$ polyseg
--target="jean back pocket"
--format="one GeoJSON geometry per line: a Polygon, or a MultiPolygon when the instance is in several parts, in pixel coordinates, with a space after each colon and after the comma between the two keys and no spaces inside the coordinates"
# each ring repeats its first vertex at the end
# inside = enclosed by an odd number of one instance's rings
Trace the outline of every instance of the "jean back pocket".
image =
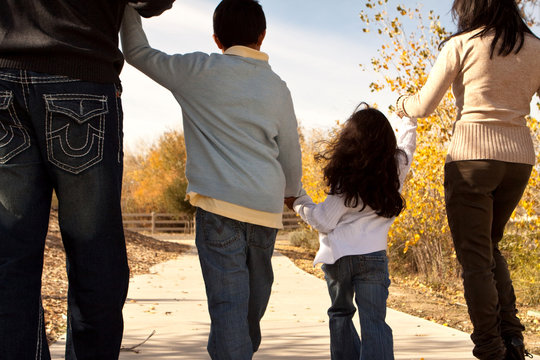
{"type": "Polygon", "coordinates": [[[13,93],[10,91],[2,91],[0,94],[0,164],[4,164],[14,157],[18,154],[30,147],[30,137],[28,131],[22,125],[17,116],[13,102],[13,93]]]}
{"type": "Polygon", "coordinates": [[[240,230],[238,221],[216,214],[199,209],[197,210],[197,221],[204,234],[204,240],[209,247],[220,248],[224,248],[231,247],[236,248],[242,246],[240,230]]]}
{"type": "Polygon", "coordinates": [[[108,112],[107,96],[83,94],[48,94],[44,96],[47,114],[46,125],[47,153],[49,161],[58,167],[73,174],[78,174],[103,160],[105,129],[105,118],[108,112]]]}

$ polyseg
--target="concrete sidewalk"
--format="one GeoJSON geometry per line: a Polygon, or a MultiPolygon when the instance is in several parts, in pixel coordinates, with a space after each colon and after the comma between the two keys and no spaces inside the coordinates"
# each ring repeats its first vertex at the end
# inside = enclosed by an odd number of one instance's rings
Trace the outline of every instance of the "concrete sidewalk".
{"type": "MultiPolygon", "coordinates": [[[[138,276],[131,279],[128,299],[124,308],[125,328],[121,360],[146,360],[179,359],[200,360],[209,359],[206,350],[206,343],[209,330],[209,318],[203,280],[193,240],[184,242],[192,246],[191,250],[177,259],[155,266],[151,274],[138,276]],[[154,335],[145,343],[132,350],[128,349],[142,342],[154,331],[154,335]]],[[[330,303],[325,282],[300,270],[286,257],[276,252],[273,260],[275,275],[275,281],[268,309],[261,324],[263,337],[260,349],[253,358],[257,360],[299,360],[303,359],[322,360],[330,359],[328,322],[326,312],[330,303]]],[[[395,354],[397,360],[443,359],[447,360],[472,359],[472,345],[468,334],[389,309],[387,319],[393,330],[395,354]]],[[[65,341],[61,340],[51,347],[53,360],[63,359],[65,341]]],[[[356,316],[355,324],[359,323],[356,316]]]]}

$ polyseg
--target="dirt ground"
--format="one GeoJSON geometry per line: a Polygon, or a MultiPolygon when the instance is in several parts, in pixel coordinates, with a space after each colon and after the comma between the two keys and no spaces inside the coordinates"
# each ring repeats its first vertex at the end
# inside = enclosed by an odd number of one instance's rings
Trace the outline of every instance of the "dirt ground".
{"type": "MultiPolygon", "coordinates": [[[[437,291],[426,286],[416,279],[392,277],[388,306],[394,309],[420,317],[467,332],[471,332],[471,326],[465,306],[462,292],[459,288],[455,290],[437,291]]],[[[52,214],[48,237],[46,244],[42,290],[47,334],[49,341],[54,341],[65,332],[66,324],[66,309],[67,279],[65,269],[65,257],[56,218],[56,214],[52,214]]],[[[186,250],[186,246],[158,240],[132,232],[126,232],[126,239],[131,276],[148,273],[150,268],[154,265],[176,257],[186,250]]],[[[276,250],[288,257],[300,268],[323,279],[323,274],[319,267],[313,269],[312,262],[315,253],[302,248],[289,245],[287,241],[281,240],[276,245],[276,250]]],[[[526,344],[530,352],[540,354],[540,318],[526,315],[529,310],[539,310],[520,305],[520,317],[527,329],[525,335],[526,344]]]]}
{"type": "MultiPolygon", "coordinates": [[[[466,332],[470,333],[472,328],[463,296],[462,288],[458,286],[452,290],[437,291],[425,285],[417,279],[406,278],[391,276],[392,283],[389,292],[388,307],[466,332]]],[[[287,241],[281,241],[276,244],[276,250],[288,257],[301,269],[324,280],[324,275],[320,267],[314,268],[312,264],[315,252],[298,247],[289,245],[287,241]]],[[[520,311],[519,316],[526,329],[524,334],[526,346],[529,352],[540,354],[540,318],[526,314],[530,311],[536,311],[540,310],[521,304],[517,304],[520,311]]]]}

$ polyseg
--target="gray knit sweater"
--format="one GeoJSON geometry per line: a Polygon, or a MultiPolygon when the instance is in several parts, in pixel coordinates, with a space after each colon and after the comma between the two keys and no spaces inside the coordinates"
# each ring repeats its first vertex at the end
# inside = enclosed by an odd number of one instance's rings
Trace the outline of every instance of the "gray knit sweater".
{"type": "Polygon", "coordinates": [[[187,152],[186,175],[189,183],[187,193],[191,192],[255,210],[273,213],[282,213],[284,196],[298,196],[302,194],[301,175],[301,156],[296,118],[290,93],[286,85],[272,70],[267,61],[232,55],[196,53],[169,55],[150,47],[141,25],[140,16],[127,6],[121,32],[122,46],[126,61],[172,92],[182,109],[183,121],[187,152]]]}

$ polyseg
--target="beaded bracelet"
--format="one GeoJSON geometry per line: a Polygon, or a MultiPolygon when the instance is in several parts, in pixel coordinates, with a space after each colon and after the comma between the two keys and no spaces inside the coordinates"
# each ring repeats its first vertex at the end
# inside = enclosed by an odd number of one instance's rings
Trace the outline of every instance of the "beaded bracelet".
{"type": "Polygon", "coordinates": [[[396,103],[396,111],[397,115],[401,117],[405,116],[409,117],[409,116],[404,107],[404,102],[405,98],[409,97],[409,95],[401,95],[397,98],[396,103]]]}

